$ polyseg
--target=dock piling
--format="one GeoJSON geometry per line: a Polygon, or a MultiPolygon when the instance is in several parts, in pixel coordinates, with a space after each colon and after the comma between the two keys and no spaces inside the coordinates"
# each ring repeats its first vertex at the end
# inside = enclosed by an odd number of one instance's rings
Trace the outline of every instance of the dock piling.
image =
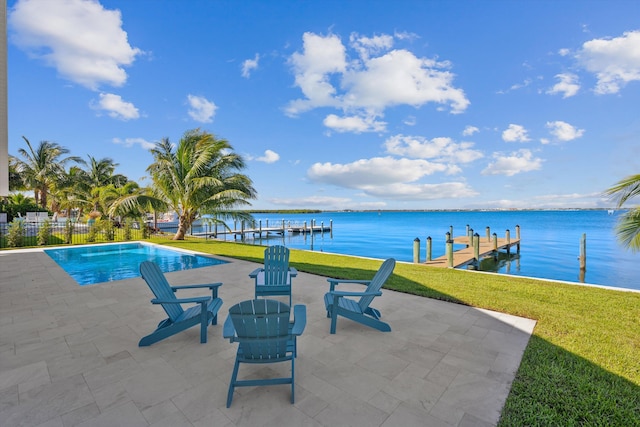
{"type": "Polygon", "coordinates": [[[493,251],[494,259],[497,260],[498,258],[498,242],[497,233],[494,232],[493,235],[493,251]]]}
{"type": "Polygon", "coordinates": [[[480,257],[480,237],[478,233],[475,233],[474,236],[473,240],[474,256],[473,269],[479,269],[480,257]]]}
{"type": "Polygon", "coordinates": [[[446,233],[446,248],[447,264],[449,268],[453,268],[453,243],[452,236],[450,233],[446,233]]]}
{"type": "Polygon", "coordinates": [[[420,261],[420,240],[417,236],[414,240],[413,245],[413,262],[415,263],[419,263],[420,261]]]}
{"type": "Polygon", "coordinates": [[[586,233],[583,233],[580,243],[580,254],[579,258],[580,262],[580,270],[582,271],[586,270],[586,233]]]}
{"type": "Polygon", "coordinates": [[[426,241],[426,260],[428,261],[432,261],[432,238],[429,236],[426,241]]]}

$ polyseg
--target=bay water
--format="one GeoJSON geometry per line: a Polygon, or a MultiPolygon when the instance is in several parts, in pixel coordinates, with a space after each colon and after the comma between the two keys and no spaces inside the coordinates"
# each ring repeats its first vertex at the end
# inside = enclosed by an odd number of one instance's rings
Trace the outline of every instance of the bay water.
{"type": "MultiPolygon", "coordinates": [[[[520,225],[521,247],[519,255],[513,247],[509,258],[503,253],[496,262],[491,258],[481,262],[481,270],[513,275],[550,279],[640,290],[640,252],[634,253],[620,245],[615,235],[615,225],[622,212],[618,211],[612,213],[605,210],[518,210],[514,211],[402,211],[326,212],[307,214],[254,214],[254,218],[263,228],[281,225],[283,220],[288,225],[332,225],[332,232],[299,234],[272,235],[259,237],[247,233],[244,242],[265,245],[282,244],[291,248],[383,259],[393,257],[400,261],[413,262],[414,239],[420,239],[420,262],[426,261],[426,237],[432,237],[432,255],[434,259],[445,254],[446,233],[453,227],[453,237],[465,235],[468,226],[481,236],[486,236],[486,226],[499,237],[505,237],[507,228],[513,240],[516,234],[516,225],[520,225]],[[586,270],[581,274],[579,259],[582,234],[586,234],[586,270]]],[[[230,234],[222,239],[235,240],[230,234]]],[[[194,228],[194,232],[204,230],[194,228]]],[[[455,245],[454,250],[462,247],[455,245]]]]}

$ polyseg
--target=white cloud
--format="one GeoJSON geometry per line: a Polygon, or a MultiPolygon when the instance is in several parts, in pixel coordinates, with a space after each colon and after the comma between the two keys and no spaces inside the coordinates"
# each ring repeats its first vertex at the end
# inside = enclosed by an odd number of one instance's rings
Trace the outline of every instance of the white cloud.
{"type": "Polygon", "coordinates": [[[405,125],[410,126],[415,126],[416,124],[416,117],[414,116],[408,116],[403,122],[405,125]]]}
{"type": "Polygon", "coordinates": [[[265,149],[264,155],[260,157],[258,157],[254,160],[266,163],[273,163],[277,162],[280,158],[279,154],[271,150],[267,149],[266,151],[265,149]]]}
{"type": "Polygon", "coordinates": [[[118,95],[107,93],[101,93],[99,96],[99,100],[97,103],[91,102],[90,107],[96,110],[105,110],[110,117],[125,121],[139,118],[140,116],[138,109],[132,103],[125,101],[118,95]]]}
{"type": "Polygon", "coordinates": [[[367,195],[389,199],[405,201],[416,200],[429,200],[471,197],[478,195],[478,193],[463,182],[444,182],[446,183],[428,184],[411,184],[399,183],[374,187],[362,188],[367,195]]]}
{"type": "Polygon", "coordinates": [[[451,198],[470,197],[478,194],[464,182],[450,182],[433,184],[429,183],[416,183],[419,179],[437,172],[447,172],[449,168],[447,165],[429,162],[425,160],[399,159],[385,157],[381,158],[363,159],[347,164],[315,163],[307,172],[309,179],[315,182],[330,184],[343,188],[358,189],[368,196],[399,200],[428,200],[444,198],[451,198]]]}
{"type": "Polygon", "coordinates": [[[248,59],[244,61],[243,60],[242,69],[242,76],[246,78],[249,78],[252,71],[258,68],[259,60],[259,54],[256,54],[254,58],[255,59],[248,59]]]}
{"type": "MultiPolygon", "coordinates": [[[[454,76],[449,70],[449,62],[416,57],[413,53],[403,49],[389,50],[393,44],[393,36],[381,35],[370,38],[351,34],[351,46],[357,53],[358,59],[347,62],[347,49],[337,35],[323,36],[308,32],[303,35],[303,52],[295,52],[290,59],[296,84],[305,97],[291,101],[285,110],[288,115],[293,116],[318,107],[332,107],[346,112],[346,117],[382,117],[386,108],[398,105],[408,105],[419,107],[427,103],[432,103],[449,106],[452,113],[462,113],[470,103],[462,90],[452,85],[454,76]]],[[[355,126],[353,130],[362,132],[361,127],[355,126]]],[[[348,125],[342,129],[349,130],[348,125]]]]}
{"type": "Polygon", "coordinates": [[[116,144],[123,145],[126,147],[131,147],[135,145],[139,145],[142,149],[148,150],[152,149],[156,146],[154,142],[150,142],[142,138],[125,138],[124,140],[120,138],[113,138],[112,142],[116,144]]]}
{"type": "Polygon", "coordinates": [[[489,164],[481,173],[484,175],[501,175],[512,176],[519,173],[537,170],[541,168],[543,160],[539,158],[535,158],[530,150],[526,149],[522,149],[507,155],[496,153],[493,155],[494,161],[489,164]]]}
{"type": "Polygon", "coordinates": [[[347,164],[316,163],[311,166],[307,173],[308,177],[313,181],[327,183],[347,188],[361,189],[394,183],[413,182],[425,176],[438,172],[446,172],[448,166],[419,159],[396,159],[389,157],[378,157],[369,159],[363,159],[347,164]]]}
{"type": "Polygon", "coordinates": [[[561,56],[567,56],[571,53],[570,49],[566,48],[562,48],[558,50],[558,54],[561,56]]]}
{"type": "Polygon", "coordinates": [[[416,57],[413,53],[406,50],[393,50],[382,56],[372,58],[362,63],[360,67],[353,67],[343,76],[342,85],[346,90],[343,100],[343,105],[348,108],[360,108],[382,113],[386,108],[397,105],[409,105],[417,107],[430,102],[450,105],[452,113],[461,113],[468,107],[469,103],[463,91],[452,86],[453,74],[446,70],[450,65],[446,62],[438,62],[428,59],[416,57]]]}
{"type": "Polygon", "coordinates": [[[364,132],[382,132],[386,130],[386,123],[384,122],[375,120],[375,117],[362,117],[358,116],[340,117],[334,114],[330,114],[324,119],[323,124],[327,127],[338,132],[350,132],[358,134],[364,132]]]}
{"type": "Polygon", "coordinates": [[[324,37],[308,32],[303,35],[303,53],[294,53],[290,59],[295,76],[295,83],[302,91],[306,99],[292,101],[286,111],[291,116],[321,106],[338,106],[339,102],[334,99],[335,89],[330,81],[330,74],[344,72],[346,68],[345,48],[338,36],[332,35],[324,37]]]}
{"type": "Polygon", "coordinates": [[[217,107],[213,101],[208,101],[205,97],[197,96],[189,94],[187,97],[189,108],[190,106],[188,113],[191,118],[196,121],[204,123],[209,123],[213,121],[213,118],[217,109],[217,107]]]}
{"type": "Polygon", "coordinates": [[[610,39],[595,39],[585,42],[576,56],[579,62],[584,66],[586,70],[595,74],[598,80],[594,91],[598,94],[611,94],[618,93],[628,82],[640,80],[640,30],[625,32],[622,36],[610,39]]]}
{"type": "Polygon", "coordinates": [[[371,37],[362,36],[356,33],[352,33],[350,36],[350,44],[359,54],[361,58],[366,60],[373,54],[378,54],[387,50],[393,46],[394,39],[393,36],[387,35],[383,35],[371,37]]]}
{"type": "Polygon", "coordinates": [[[563,94],[563,98],[567,98],[576,95],[580,88],[580,86],[578,83],[578,76],[574,74],[570,73],[562,73],[554,76],[560,80],[555,84],[552,88],[547,91],[548,94],[563,94]]]}
{"type": "Polygon", "coordinates": [[[557,140],[562,141],[570,141],[579,138],[584,134],[585,130],[583,129],[579,129],[563,121],[554,121],[552,122],[547,122],[546,125],[550,132],[557,140]]]}
{"type": "Polygon", "coordinates": [[[123,85],[128,77],[123,67],[130,65],[142,51],[129,45],[127,34],[122,28],[121,14],[119,10],[106,10],[99,2],[91,0],[73,0],[61,1],[39,0],[19,0],[9,12],[9,25],[13,32],[11,39],[15,44],[26,51],[34,58],[42,59],[47,65],[55,68],[62,77],[96,91],[102,83],[118,87],[123,85]]]}
{"type": "Polygon", "coordinates": [[[420,36],[415,33],[411,33],[404,31],[402,32],[396,32],[394,33],[394,37],[399,40],[405,40],[412,41],[416,40],[420,38],[420,36]]]}
{"type": "Polygon", "coordinates": [[[471,149],[475,145],[470,142],[455,143],[451,138],[443,137],[434,138],[430,140],[420,136],[414,136],[396,135],[387,139],[384,144],[388,153],[402,156],[406,156],[414,158],[431,159],[441,162],[464,163],[468,163],[483,157],[483,155],[480,151],[471,149]]]}
{"type": "Polygon", "coordinates": [[[506,142],[525,142],[530,141],[528,136],[528,132],[523,126],[515,124],[510,124],[508,128],[502,132],[502,139],[506,142]]]}
{"type": "Polygon", "coordinates": [[[343,208],[352,201],[348,198],[321,196],[309,196],[311,197],[299,198],[274,198],[269,200],[269,202],[279,205],[290,206],[298,206],[303,207],[316,206],[326,208],[326,207],[343,208]]]}
{"type": "Polygon", "coordinates": [[[479,132],[479,128],[476,128],[478,127],[467,125],[469,126],[466,126],[462,133],[463,136],[471,136],[476,133],[479,132]]]}
{"type": "Polygon", "coordinates": [[[516,90],[529,86],[532,82],[532,81],[529,77],[522,82],[523,83],[519,83],[513,84],[510,88],[510,90],[516,90]]]}

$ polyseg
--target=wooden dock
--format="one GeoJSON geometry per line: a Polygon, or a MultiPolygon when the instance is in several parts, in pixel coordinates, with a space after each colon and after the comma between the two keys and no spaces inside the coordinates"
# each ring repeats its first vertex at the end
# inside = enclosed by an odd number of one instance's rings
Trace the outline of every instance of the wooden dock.
{"type": "Polygon", "coordinates": [[[302,224],[295,224],[283,221],[276,226],[269,226],[269,224],[263,227],[260,220],[257,227],[247,228],[242,223],[239,230],[235,224],[233,230],[222,229],[216,229],[206,232],[191,233],[194,236],[211,238],[210,237],[216,238],[222,236],[232,235],[234,239],[239,236],[243,239],[248,235],[255,237],[259,237],[271,235],[284,235],[285,233],[296,234],[310,234],[332,232],[332,220],[329,226],[325,226],[322,222],[319,226],[316,222],[308,226],[306,222],[302,224]]]}
{"type": "Polygon", "coordinates": [[[448,240],[446,254],[435,259],[425,261],[425,265],[436,267],[451,268],[458,268],[467,265],[472,267],[476,267],[481,259],[490,255],[497,256],[498,252],[503,250],[510,253],[512,247],[516,247],[517,254],[520,252],[520,231],[519,226],[516,226],[516,238],[512,240],[508,229],[504,238],[498,238],[496,234],[490,235],[488,231],[486,237],[481,237],[477,234],[473,235],[473,241],[470,235],[456,237],[448,240]],[[453,250],[453,244],[458,245],[466,245],[463,249],[453,250]]]}

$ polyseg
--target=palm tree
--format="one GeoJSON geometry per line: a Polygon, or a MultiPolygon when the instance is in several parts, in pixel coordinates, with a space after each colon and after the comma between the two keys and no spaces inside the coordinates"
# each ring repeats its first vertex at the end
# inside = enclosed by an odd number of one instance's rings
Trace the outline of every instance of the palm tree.
{"type": "Polygon", "coordinates": [[[121,205],[116,204],[117,201],[132,196],[145,194],[145,189],[141,189],[137,183],[133,181],[128,181],[125,185],[119,186],[112,184],[102,187],[101,186],[100,197],[102,204],[107,208],[107,212],[110,218],[118,216],[125,217],[133,217],[138,218],[146,212],[138,206],[132,209],[131,207],[127,208],[121,205]]]}
{"type": "Polygon", "coordinates": [[[80,163],[88,167],[83,170],[87,177],[88,181],[87,183],[93,188],[104,186],[112,183],[112,177],[113,179],[115,168],[119,165],[110,158],[97,159],[90,155],[88,155],[89,162],[81,160],[80,163]]]}
{"type": "Polygon", "coordinates": [[[18,166],[19,160],[15,157],[9,154],[8,172],[9,170],[9,187],[10,191],[18,191],[27,190],[23,180],[18,171],[18,166]]]}
{"type": "Polygon", "coordinates": [[[257,197],[250,178],[238,172],[245,167],[244,159],[234,152],[232,147],[227,140],[217,138],[212,134],[195,129],[185,132],[175,149],[167,137],[159,141],[151,151],[155,161],[147,169],[152,179],[152,190],[156,194],[125,198],[112,205],[112,210],[123,204],[140,203],[155,203],[157,208],[161,202],[169,209],[178,213],[178,228],[173,240],[183,240],[188,229],[199,216],[205,214],[215,214],[217,218],[228,218],[240,220],[252,220],[251,214],[234,209],[240,206],[249,205],[249,200],[257,197]]]}
{"type": "Polygon", "coordinates": [[[34,149],[28,139],[23,136],[29,150],[21,149],[18,151],[23,159],[16,159],[16,169],[26,186],[30,188],[34,191],[34,199],[42,208],[47,209],[47,197],[51,188],[55,183],[64,173],[64,165],[70,161],[78,162],[80,159],[74,156],[62,157],[70,151],[56,143],[47,141],[41,141],[38,147],[34,149]]]}
{"type": "MultiPolygon", "coordinates": [[[[640,250],[640,206],[636,206],[621,216],[616,227],[618,238],[624,246],[630,249],[634,252],[640,250]]],[[[640,173],[626,177],[607,190],[605,194],[609,196],[617,202],[617,208],[621,207],[628,201],[640,195],[640,173]]]]}

